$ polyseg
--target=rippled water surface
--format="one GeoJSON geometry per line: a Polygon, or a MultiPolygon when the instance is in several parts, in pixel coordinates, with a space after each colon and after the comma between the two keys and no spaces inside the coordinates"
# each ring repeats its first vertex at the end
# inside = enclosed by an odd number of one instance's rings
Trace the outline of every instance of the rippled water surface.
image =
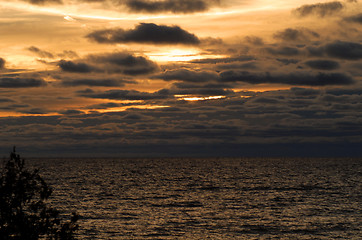
{"type": "Polygon", "coordinates": [[[81,216],[80,223],[79,239],[362,239],[361,223],[362,219],[362,159],[268,159],[241,158],[187,159],[49,159],[27,160],[32,164],[41,169],[41,174],[54,189],[52,200],[56,208],[66,212],[77,211],[81,216]]]}

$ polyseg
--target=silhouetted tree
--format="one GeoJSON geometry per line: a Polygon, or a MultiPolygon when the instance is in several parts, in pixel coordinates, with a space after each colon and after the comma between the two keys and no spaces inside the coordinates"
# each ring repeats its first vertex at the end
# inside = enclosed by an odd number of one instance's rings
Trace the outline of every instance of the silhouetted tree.
{"type": "Polygon", "coordinates": [[[47,206],[46,201],[50,196],[52,192],[46,183],[40,175],[38,169],[31,171],[27,170],[24,166],[24,160],[17,155],[14,148],[10,155],[10,159],[4,165],[1,173],[0,182],[0,240],[5,240],[9,239],[16,240],[33,240],[38,239],[67,240],[75,239],[74,235],[75,231],[78,227],[77,223],[78,217],[74,212],[70,220],[65,221],[60,218],[59,213],[56,209],[47,206]]]}

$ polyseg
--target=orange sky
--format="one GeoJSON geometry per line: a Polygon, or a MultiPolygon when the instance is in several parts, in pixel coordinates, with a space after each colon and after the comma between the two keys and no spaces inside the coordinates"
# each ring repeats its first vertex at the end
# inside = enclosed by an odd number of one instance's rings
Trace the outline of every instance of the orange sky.
{"type": "MultiPolygon", "coordinates": [[[[338,94],[332,98],[326,93],[340,89],[350,91],[361,88],[361,48],[362,41],[360,1],[349,0],[337,1],[267,1],[229,0],[201,1],[181,0],[173,1],[129,0],[125,1],[105,0],[94,1],[78,0],[15,0],[11,1],[0,1],[0,114],[1,118],[28,116],[68,118],[68,113],[81,114],[86,118],[98,113],[121,112],[125,114],[134,109],[161,111],[178,108],[189,101],[192,111],[207,107],[217,108],[243,99],[243,105],[257,109],[261,115],[268,103],[289,100],[284,107],[274,105],[272,112],[292,114],[301,108],[315,108],[324,112],[328,106],[335,106],[338,94]],[[311,102],[302,104],[297,95],[290,99],[289,92],[299,88],[310,91],[321,91],[321,95],[313,100],[332,99],[330,103],[311,102]]],[[[344,104],[359,102],[348,98],[344,104]]],[[[347,120],[356,124],[355,116],[347,120]]],[[[238,108],[229,105],[230,112],[238,108]]],[[[230,125],[239,124],[230,119],[230,125]]],[[[200,124],[210,124],[201,119],[200,124]]],[[[209,116],[203,112],[199,116],[209,116]]]]}

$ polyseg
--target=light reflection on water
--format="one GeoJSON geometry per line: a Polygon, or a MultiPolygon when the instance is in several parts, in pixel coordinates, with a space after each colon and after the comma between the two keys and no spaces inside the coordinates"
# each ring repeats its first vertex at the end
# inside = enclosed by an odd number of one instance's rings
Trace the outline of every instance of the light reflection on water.
{"type": "Polygon", "coordinates": [[[75,210],[81,215],[80,223],[79,239],[302,239],[361,239],[362,201],[362,159],[259,159],[253,158],[175,159],[49,159],[27,160],[32,164],[41,169],[41,174],[54,189],[52,201],[56,208],[69,213],[75,210]]]}

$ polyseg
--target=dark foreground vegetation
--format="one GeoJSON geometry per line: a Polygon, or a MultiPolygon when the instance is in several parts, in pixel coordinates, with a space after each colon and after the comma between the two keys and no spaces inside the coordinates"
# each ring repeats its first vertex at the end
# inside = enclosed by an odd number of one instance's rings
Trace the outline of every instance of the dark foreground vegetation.
{"type": "Polygon", "coordinates": [[[40,175],[38,169],[31,171],[25,168],[25,163],[15,151],[15,147],[11,153],[9,160],[5,161],[1,169],[0,184],[0,240],[5,240],[9,239],[16,240],[31,240],[40,239],[63,240],[70,240],[75,239],[75,232],[78,227],[77,223],[78,217],[74,212],[70,220],[65,220],[60,216],[58,211],[48,205],[47,200],[53,192],[40,175]]]}

